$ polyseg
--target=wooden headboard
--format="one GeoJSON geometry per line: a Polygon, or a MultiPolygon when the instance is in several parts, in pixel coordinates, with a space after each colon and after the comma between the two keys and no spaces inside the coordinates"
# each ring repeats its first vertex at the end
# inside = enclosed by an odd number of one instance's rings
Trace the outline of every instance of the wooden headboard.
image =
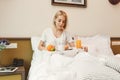
{"type": "Polygon", "coordinates": [[[114,54],[120,54],[120,37],[112,37],[111,40],[111,47],[114,54]]]}
{"type": "MultiPolygon", "coordinates": [[[[12,60],[15,58],[24,59],[24,64],[26,71],[26,76],[27,76],[29,69],[32,57],[33,51],[32,50],[31,43],[31,39],[29,38],[4,38],[10,41],[10,43],[17,43],[17,48],[13,49],[9,49],[3,50],[1,53],[3,54],[0,54],[1,56],[0,60],[2,65],[7,65],[12,64],[12,60]]],[[[120,37],[114,38],[116,37],[112,37],[111,40],[111,47],[115,55],[116,54],[120,54],[120,37]]],[[[4,39],[2,38],[0,38],[0,39],[4,39]]]]}

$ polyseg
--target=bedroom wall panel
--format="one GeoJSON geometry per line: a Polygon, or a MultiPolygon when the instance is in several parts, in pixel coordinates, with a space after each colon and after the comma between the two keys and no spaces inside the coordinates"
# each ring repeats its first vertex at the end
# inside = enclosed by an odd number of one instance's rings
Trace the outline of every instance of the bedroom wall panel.
{"type": "Polygon", "coordinates": [[[120,38],[116,37],[112,37],[114,38],[111,38],[112,43],[111,41],[111,47],[112,49],[114,54],[120,54],[120,38]]]}

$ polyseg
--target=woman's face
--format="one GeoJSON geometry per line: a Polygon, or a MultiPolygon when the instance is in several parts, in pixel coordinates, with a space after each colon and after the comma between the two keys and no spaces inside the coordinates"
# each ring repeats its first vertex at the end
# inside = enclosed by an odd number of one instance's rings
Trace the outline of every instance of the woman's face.
{"type": "Polygon", "coordinates": [[[57,29],[60,30],[64,30],[65,23],[66,21],[65,17],[61,15],[62,16],[58,16],[55,20],[55,24],[57,29]]]}

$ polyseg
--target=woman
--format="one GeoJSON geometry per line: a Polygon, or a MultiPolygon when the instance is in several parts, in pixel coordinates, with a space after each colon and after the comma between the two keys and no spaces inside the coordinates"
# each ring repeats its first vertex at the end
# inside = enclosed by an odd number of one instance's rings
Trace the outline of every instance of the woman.
{"type": "MultiPolygon", "coordinates": [[[[67,15],[64,11],[60,10],[55,14],[53,22],[53,25],[54,23],[53,27],[46,29],[43,33],[41,37],[41,38],[38,49],[41,50],[46,50],[46,47],[50,44],[54,45],[55,47],[55,49],[59,50],[61,46],[62,47],[64,48],[65,45],[67,45],[71,47],[75,46],[74,45],[72,38],[68,32],[66,31],[65,30],[67,26],[67,15]]],[[[68,49],[68,47],[65,47],[65,49],[68,49]]]]}

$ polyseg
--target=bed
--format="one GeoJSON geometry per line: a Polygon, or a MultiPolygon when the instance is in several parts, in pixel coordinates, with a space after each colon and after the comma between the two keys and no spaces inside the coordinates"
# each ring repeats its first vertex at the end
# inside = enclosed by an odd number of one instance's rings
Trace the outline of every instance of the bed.
{"type": "Polygon", "coordinates": [[[82,45],[87,46],[88,46],[88,52],[84,52],[81,48],[80,50],[76,49],[69,50],[65,51],[57,51],[53,52],[45,51],[39,51],[37,48],[40,38],[41,37],[31,37],[32,48],[34,51],[31,63],[31,65],[28,76],[28,80],[120,80],[120,55],[114,55],[111,49],[110,44],[110,37],[105,35],[94,35],[96,36],[88,37],[80,37],[81,41],[82,41],[82,45]]]}

